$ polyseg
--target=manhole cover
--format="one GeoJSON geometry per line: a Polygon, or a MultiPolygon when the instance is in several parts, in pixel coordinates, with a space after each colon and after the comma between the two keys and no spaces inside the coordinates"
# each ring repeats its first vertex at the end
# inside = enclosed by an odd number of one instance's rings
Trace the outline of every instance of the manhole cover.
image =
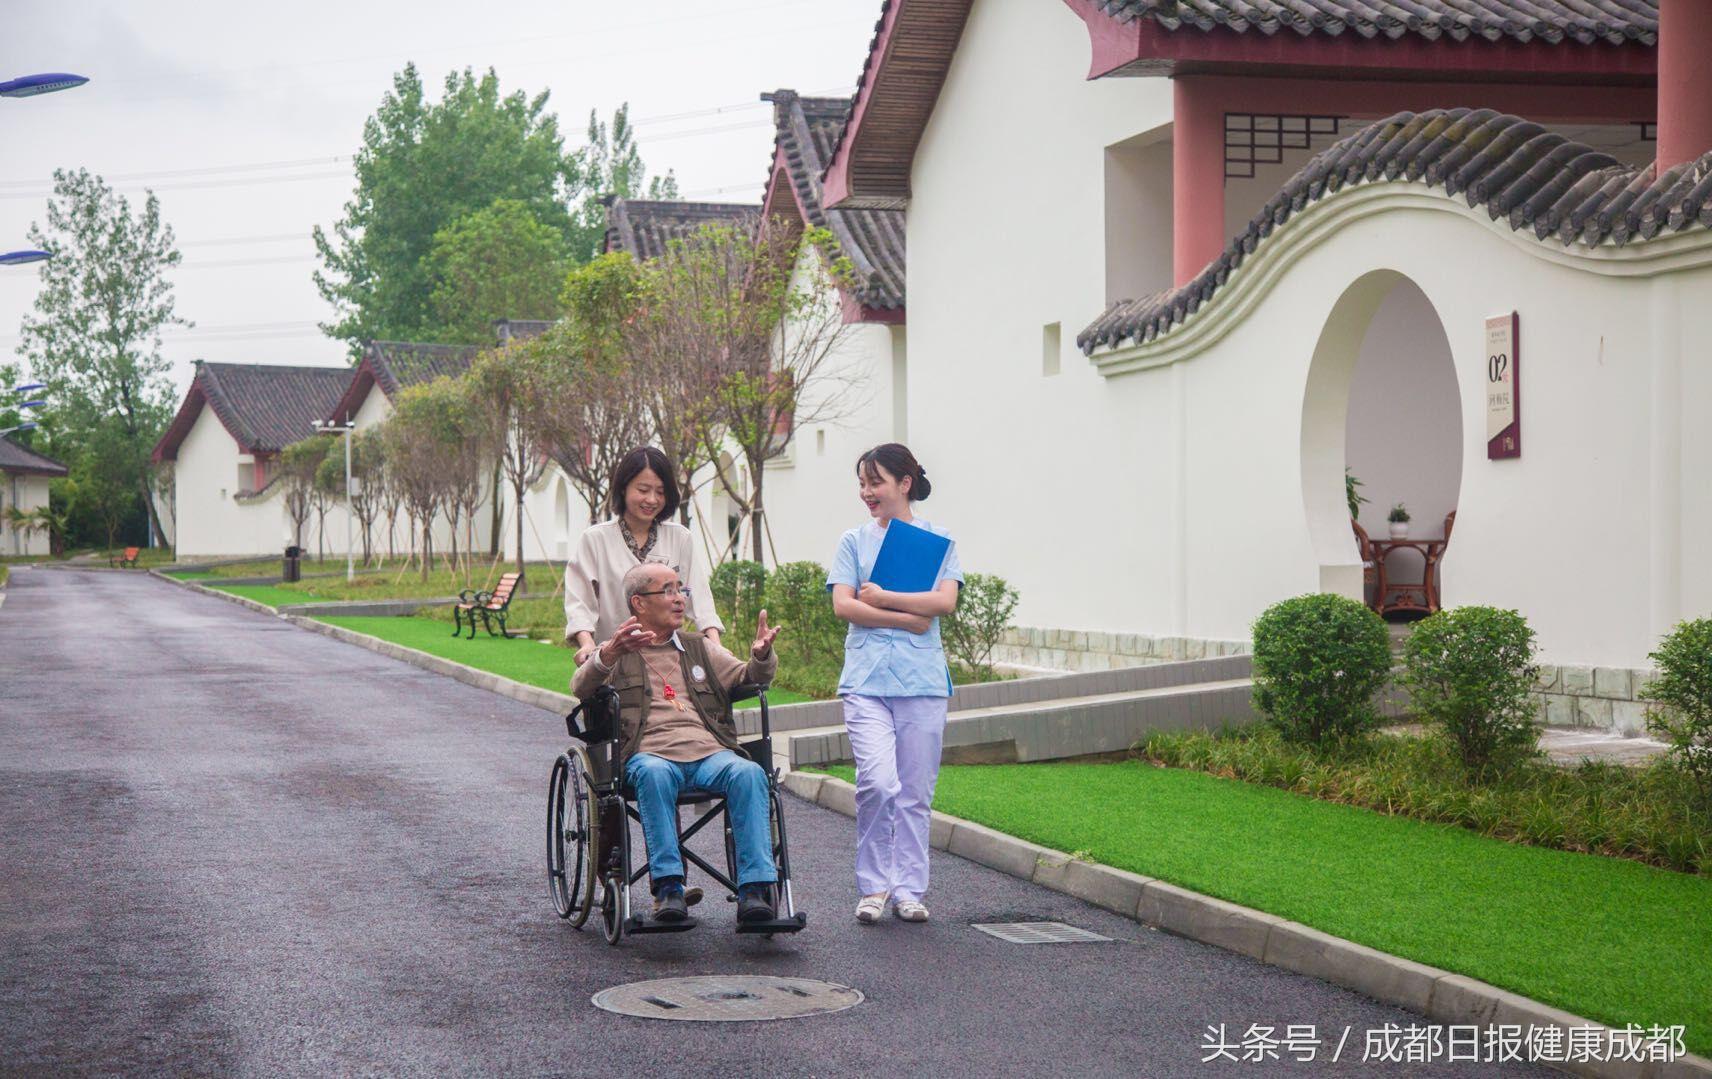
{"type": "Polygon", "coordinates": [[[758,975],[680,977],[631,983],[602,990],[591,999],[596,1007],[620,1014],[670,1020],[731,1022],[797,1018],[832,1013],[852,1007],[865,999],[859,990],[815,980],[758,975]]]}
{"type": "Polygon", "coordinates": [[[1000,923],[974,924],[973,928],[1010,943],[1027,944],[1111,941],[1111,938],[1059,922],[1023,922],[1019,923],[1000,923]]]}

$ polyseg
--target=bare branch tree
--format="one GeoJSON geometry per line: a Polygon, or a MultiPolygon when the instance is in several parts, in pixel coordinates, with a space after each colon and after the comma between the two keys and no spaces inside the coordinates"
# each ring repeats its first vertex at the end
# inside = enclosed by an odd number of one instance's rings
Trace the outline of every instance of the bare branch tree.
{"type": "Polygon", "coordinates": [[[717,461],[722,442],[736,448],[748,470],[747,489],[724,469],[715,470],[718,481],[750,525],[753,560],[763,561],[765,524],[764,485],[766,463],[784,454],[795,428],[841,420],[861,405],[860,392],[868,373],[837,361],[851,330],[840,305],[839,285],[850,273],[849,261],[837,255],[830,233],[823,230],[802,231],[777,220],[754,229],[713,224],[670,243],[666,253],[651,264],[648,319],[657,320],[658,354],[679,356],[679,364],[696,369],[695,386],[706,394],[708,413],[701,428],[705,461],[717,461]]]}
{"type": "Polygon", "coordinates": [[[534,370],[537,357],[531,350],[510,343],[477,356],[467,377],[476,400],[472,419],[487,453],[497,459],[499,470],[511,487],[515,511],[516,568],[521,588],[525,583],[523,499],[526,491],[540,480],[548,461],[545,433],[536,425],[540,414],[528,407],[529,399],[539,381],[534,370]]]}

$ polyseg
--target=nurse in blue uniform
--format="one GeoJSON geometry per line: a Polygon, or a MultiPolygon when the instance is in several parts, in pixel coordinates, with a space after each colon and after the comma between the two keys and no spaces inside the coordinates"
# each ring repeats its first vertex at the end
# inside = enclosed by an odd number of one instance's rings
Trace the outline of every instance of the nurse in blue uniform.
{"type": "Polygon", "coordinates": [[[907,922],[927,922],[930,913],[923,902],[929,884],[929,822],[952,686],[940,638],[939,617],[954,610],[963,578],[954,541],[948,548],[931,591],[908,593],[884,591],[869,580],[889,524],[899,520],[949,538],[948,532],[913,516],[913,504],[926,499],[932,490],[924,470],[905,446],[889,442],[863,454],[856,465],[860,496],[872,520],[843,534],[828,577],[835,613],[849,624],[845,660],[838,689],[856,765],[858,921],[867,924],[879,920],[889,901],[896,916],[907,922]]]}

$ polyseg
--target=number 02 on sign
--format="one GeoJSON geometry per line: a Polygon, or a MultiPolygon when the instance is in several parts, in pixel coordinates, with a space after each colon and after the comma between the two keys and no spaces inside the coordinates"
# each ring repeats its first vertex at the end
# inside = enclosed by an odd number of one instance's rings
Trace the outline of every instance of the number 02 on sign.
{"type": "Polygon", "coordinates": [[[1519,339],[1519,319],[1515,311],[1505,315],[1488,318],[1485,322],[1487,446],[1489,459],[1516,458],[1521,454],[1518,359],[1519,339]]]}

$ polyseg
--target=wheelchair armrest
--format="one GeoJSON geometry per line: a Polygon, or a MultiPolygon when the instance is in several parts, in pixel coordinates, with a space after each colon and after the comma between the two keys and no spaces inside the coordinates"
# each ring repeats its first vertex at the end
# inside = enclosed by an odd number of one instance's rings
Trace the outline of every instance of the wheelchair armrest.
{"type": "Polygon", "coordinates": [[[576,707],[565,718],[567,732],[570,736],[591,744],[614,740],[618,735],[618,695],[610,685],[601,685],[587,698],[579,701],[576,707]]]}
{"type": "Polygon", "coordinates": [[[765,692],[770,686],[766,684],[750,683],[741,683],[728,690],[728,697],[731,703],[736,703],[754,698],[765,699],[765,692]]]}

